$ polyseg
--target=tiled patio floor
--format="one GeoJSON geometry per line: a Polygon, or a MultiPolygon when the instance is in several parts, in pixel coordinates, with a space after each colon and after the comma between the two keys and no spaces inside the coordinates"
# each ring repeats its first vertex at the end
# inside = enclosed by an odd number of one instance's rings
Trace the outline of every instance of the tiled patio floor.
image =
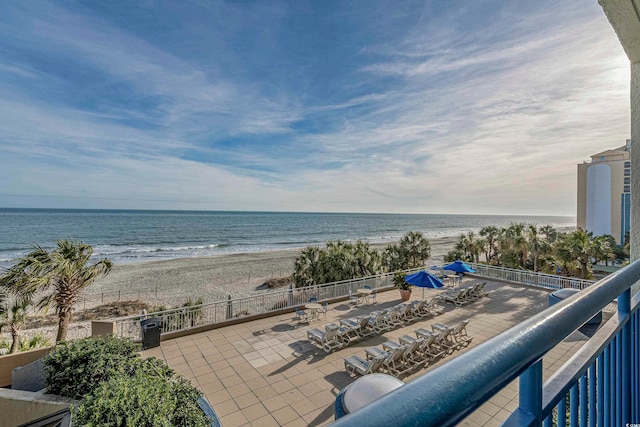
{"type": "MultiPolygon", "coordinates": [[[[327,319],[299,326],[293,313],[240,324],[163,342],[160,347],[145,351],[144,356],[154,356],[162,359],[201,390],[220,418],[223,427],[244,426],[314,426],[331,424],[334,416],[333,404],[336,396],[342,388],[354,380],[345,372],[343,359],[354,354],[364,355],[365,349],[399,337],[437,322],[450,325],[464,319],[472,320],[467,329],[473,340],[468,348],[458,351],[402,380],[408,382],[494,336],[547,307],[547,291],[509,284],[488,282],[486,289],[490,292],[490,296],[461,308],[446,304],[446,311],[435,318],[428,318],[365,340],[327,355],[306,340],[306,331],[325,324],[400,303],[398,290],[380,293],[377,304],[354,307],[352,303],[342,302],[330,305],[327,319]]],[[[499,425],[517,405],[518,388],[516,380],[476,411],[460,425],[470,426],[499,425]]],[[[577,331],[544,357],[545,379],[566,360],[583,344],[585,337],[577,331]]],[[[440,290],[425,290],[425,297],[429,298],[437,294],[440,290]]],[[[414,291],[413,298],[421,297],[422,291],[414,291]]],[[[476,281],[470,278],[465,284],[476,281]]]]}

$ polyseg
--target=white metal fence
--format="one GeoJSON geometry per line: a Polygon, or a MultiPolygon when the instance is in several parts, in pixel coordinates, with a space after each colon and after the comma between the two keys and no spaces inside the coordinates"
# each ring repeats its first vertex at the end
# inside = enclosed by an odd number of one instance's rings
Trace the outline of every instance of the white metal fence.
{"type": "MultiPolygon", "coordinates": [[[[240,298],[221,300],[196,306],[184,307],[148,314],[147,318],[159,318],[161,322],[161,332],[165,333],[185,330],[199,326],[220,323],[227,320],[251,316],[304,305],[311,298],[323,300],[349,296],[349,291],[353,292],[368,285],[373,289],[387,288],[392,286],[393,272],[380,275],[300,288],[294,288],[265,292],[261,294],[240,298]]],[[[552,289],[572,288],[583,289],[595,282],[587,280],[546,274],[523,270],[518,270],[482,264],[469,263],[477,270],[476,274],[486,277],[528,285],[552,289]]],[[[145,318],[140,315],[115,318],[117,335],[139,339],[141,335],[140,321],[145,318]]],[[[413,269],[402,272],[408,275],[421,269],[413,269]]]]}
{"type": "Polygon", "coordinates": [[[477,270],[477,274],[486,277],[533,286],[537,286],[550,289],[561,289],[566,288],[583,289],[596,282],[595,281],[563,276],[559,276],[530,271],[513,269],[483,264],[469,263],[473,268],[477,270]]]}
{"type": "MultiPolygon", "coordinates": [[[[380,275],[300,288],[289,288],[264,293],[247,297],[218,301],[195,306],[185,307],[147,314],[147,318],[161,318],[161,333],[184,330],[199,326],[219,323],[227,320],[265,313],[306,304],[310,298],[315,298],[319,301],[349,296],[349,291],[353,292],[368,285],[373,289],[378,289],[392,287],[393,272],[380,275]]],[[[115,318],[117,335],[124,337],[140,338],[142,315],[115,318]]],[[[403,272],[407,274],[412,273],[421,269],[414,269],[403,272]]]]}

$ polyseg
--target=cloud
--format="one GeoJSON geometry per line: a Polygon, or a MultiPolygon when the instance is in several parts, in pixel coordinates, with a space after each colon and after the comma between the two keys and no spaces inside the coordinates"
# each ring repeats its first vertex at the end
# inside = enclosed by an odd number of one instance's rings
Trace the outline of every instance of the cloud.
{"type": "MultiPolygon", "coordinates": [[[[383,2],[365,12],[348,8],[309,10],[278,4],[259,10],[222,2],[189,5],[164,17],[167,23],[158,31],[159,18],[137,17],[135,8],[124,17],[86,7],[72,10],[50,2],[28,3],[10,7],[0,25],[0,93],[0,206],[82,207],[460,213],[575,214],[575,165],[597,151],[621,145],[629,135],[628,62],[598,5],[576,11],[568,1],[521,5],[488,4],[484,16],[475,7],[430,9],[428,5],[396,7],[391,15],[383,2]],[[336,40],[332,51],[324,51],[328,30],[336,40]]],[[[156,15],[167,14],[166,5],[153,11],[156,15]]]]}

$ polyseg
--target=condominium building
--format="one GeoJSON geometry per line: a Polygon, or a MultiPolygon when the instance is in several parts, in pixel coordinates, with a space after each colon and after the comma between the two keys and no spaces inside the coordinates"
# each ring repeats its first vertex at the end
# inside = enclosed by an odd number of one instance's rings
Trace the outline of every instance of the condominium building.
{"type": "Polygon", "coordinates": [[[612,235],[616,240],[618,244],[623,244],[625,236],[630,227],[630,220],[631,193],[630,189],[631,173],[631,166],[630,155],[631,141],[627,140],[626,146],[608,150],[591,156],[591,161],[578,165],[577,186],[577,226],[596,235],[612,235]]]}

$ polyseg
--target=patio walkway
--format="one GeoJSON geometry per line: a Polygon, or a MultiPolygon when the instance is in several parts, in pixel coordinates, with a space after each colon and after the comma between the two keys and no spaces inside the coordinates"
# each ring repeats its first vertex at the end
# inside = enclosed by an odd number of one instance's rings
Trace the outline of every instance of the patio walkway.
{"type": "MultiPolygon", "coordinates": [[[[399,337],[436,322],[451,325],[461,320],[471,319],[467,329],[473,340],[470,346],[408,376],[400,379],[409,382],[516,324],[547,307],[548,291],[497,282],[488,282],[486,288],[491,295],[459,309],[445,303],[446,311],[435,318],[427,318],[383,334],[375,336],[327,355],[306,340],[306,330],[332,322],[394,305],[400,302],[398,290],[380,293],[377,304],[355,307],[347,301],[330,305],[327,320],[316,321],[308,325],[298,325],[294,313],[248,322],[162,342],[160,347],[144,351],[142,356],[154,356],[164,360],[175,370],[199,388],[219,416],[223,427],[248,425],[264,427],[273,426],[316,426],[330,424],[334,418],[333,403],[338,392],[355,379],[345,373],[343,359],[354,354],[364,355],[365,349],[399,337]]],[[[518,404],[517,380],[513,382],[461,424],[471,426],[498,426],[518,404]]],[[[545,379],[582,345],[586,337],[579,332],[575,332],[543,358],[545,379]]],[[[424,298],[430,298],[442,291],[427,289],[424,298]]],[[[414,291],[412,297],[421,298],[422,290],[414,291]]],[[[466,279],[466,285],[478,279],[466,279]]]]}

